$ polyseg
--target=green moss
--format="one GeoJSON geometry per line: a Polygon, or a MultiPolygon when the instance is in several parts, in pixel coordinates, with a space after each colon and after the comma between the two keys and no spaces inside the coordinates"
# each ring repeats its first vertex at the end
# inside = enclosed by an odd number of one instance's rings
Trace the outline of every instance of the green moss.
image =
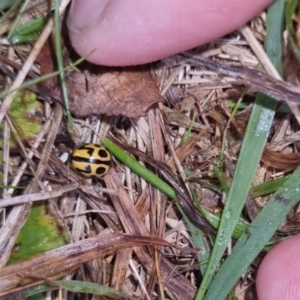
{"type": "MultiPolygon", "coordinates": [[[[15,128],[18,133],[18,135],[22,142],[28,142],[34,138],[36,134],[40,131],[42,125],[43,117],[43,104],[37,100],[36,94],[28,90],[18,91],[12,102],[10,109],[8,113],[15,128]]],[[[10,142],[10,146],[12,150],[17,149],[17,144],[16,139],[12,133],[11,135],[10,142]]],[[[2,135],[0,141],[0,147],[4,146],[3,145],[2,135]]],[[[4,130],[3,129],[3,124],[0,124],[0,131],[4,130]]]]}

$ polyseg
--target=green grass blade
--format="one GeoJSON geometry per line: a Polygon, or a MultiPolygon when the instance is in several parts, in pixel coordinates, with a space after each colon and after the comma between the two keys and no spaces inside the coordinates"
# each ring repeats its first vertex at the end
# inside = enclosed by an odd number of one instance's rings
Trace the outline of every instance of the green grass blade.
{"type": "Polygon", "coordinates": [[[209,249],[207,243],[205,239],[202,231],[196,226],[192,223],[180,205],[177,205],[177,206],[187,225],[189,229],[192,236],[193,246],[202,250],[197,254],[197,259],[200,265],[200,270],[203,275],[206,269],[206,265],[209,258],[209,249]]]}
{"type": "Polygon", "coordinates": [[[283,63],[282,65],[283,48],[282,35],[284,23],[284,16],[285,4],[289,1],[281,0],[275,0],[273,5],[269,7],[266,21],[267,30],[266,41],[266,52],[277,70],[281,76],[283,73],[283,63]]]}
{"type": "MultiPolygon", "coordinates": [[[[0,3],[0,10],[1,12],[6,9],[9,8],[15,4],[16,4],[16,1],[14,0],[1,0],[0,3]]],[[[20,1],[18,1],[17,5],[20,5],[18,4],[22,2],[20,1]]]]}
{"type": "Polygon", "coordinates": [[[55,0],[55,8],[54,19],[55,41],[55,49],[58,67],[59,71],[60,71],[59,75],[60,79],[62,94],[69,126],[72,130],[73,126],[73,120],[71,115],[68,97],[65,75],[63,61],[61,35],[60,26],[59,5],[59,1],[55,0]]]}
{"type": "Polygon", "coordinates": [[[0,19],[0,26],[2,25],[9,20],[12,14],[13,13],[14,13],[17,8],[21,3],[23,1],[19,0],[4,1],[2,0],[0,2],[0,11],[1,11],[6,8],[10,8],[9,9],[2,13],[0,19]]]}
{"type": "Polygon", "coordinates": [[[258,94],[248,125],[235,173],[225,206],[223,212],[218,233],[208,266],[201,285],[196,299],[203,299],[205,293],[209,285],[223,255],[239,218],[247,196],[261,156],[267,138],[274,114],[274,112],[276,105],[276,100],[262,94],[258,94]],[[254,144],[256,148],[252,148],[254,144]]]}
{"type": "Polygon", "coordinates": [[[24,189],[24,187],[16,186],[4,185],[0,185],[0,189],[24,189]]]}
{"type": "Polygon", "coordinates": [[[216,177],[219,181],[221,185],[223,191],[227,196],[229,192],[229,188],[225,178],[221,171],[216,167],[218,166],[213,165],[212,168],[213,166],[213,171],[216,177]]]}
{"type": "MultiPolygon", "coordinates": [[[[103,138],[102,144],[109,150],[111,154],[127,166],[134,172],[140,176],[149,183],[163,193],[172,200],[176,200],[177,196],[176,191],[172,187],[141,164],[134,158],[114,143],[107,138],[103,138]]],[[[202,262],[208,259],[209,252],[203,236],[201,230],[194,225],[190,220],[181,207],[177,200],[176,202],[177,206],[186,222],[191,233],[192,234],[194,246],[203,249],[197,256],[199,262],[203,263],[202,262]]],[[[201,265],[201,267],[204,271],[205,266],[201,265]]]]}
{"type": "Polygon", "coordinates": [[[266,182],[258,185],[252,188],[251,189],[251,195],[253,198],[262,197],[276,192],[288,178],[288,176],[286,176],[278,179],[266,182]]]}
{"type": "Polygon", "coordinates": [[[174,189],[140,163],[134,158],[114,143],[107,138],[104,138],[102,142],[103,146],[109,150],[111,154],[127,166],[134,172],[167,196],[171,199],[176,199],[176,193],[174,189]]]}
{"type": "Polygon", "coordinates": [[[215,278],[205,299],[221,299],[225,298],[240,277],[247,269],[252,262],[268,242],[272,236],[294,206],[299,202],[300,196],[300,167],[288,179],[279,190],[275,193],[252,223],[240,238],[233,249],[232,255],[227,258],[215,278]]]}
{"type": "MultiPolygon", "coordinates": [[[[176,201],[177,195],[175,190],[168,184],[141,164],[133,157],[122,149],[108,138],[103,138],[102,144],[109,150],[111,154],[128,167],[134,172],[171,199],[176,201]]],[[[214,228],[218,228],[220,221],[220,216],[209,212],[197,205],[199,211],[205,218],[214,228]]],[[[244,220],[239,218],[237,225],[233,234],[234,237],[239,237],[248,225],[244,220]]],[[[178,206],[180,210],[180,205],[178,205],[178,206]]]]}
{"type": "MultiPolygon", "coordinates": [[[[240,214],[247,196],[261,156],[272,122],[276,105],[275,100],[263,94],[258,94],[256,100],[246,131],[235,174],[222,217],[215,245],[211,257],[208,268],[196,299],[224,299],[236,282],[236,276],[240,276],[244,270],[238,268],[232,269],[236,274],[235,278],[224,278],[225,270],[229,265],[222,266],[208,290],[206,296],[204,296],[228,243],[234,227],[240,214]],[[225,280],[227,283],[226,291],[219,288],[225,280]]],[[[270,58],[275,63],[278,70],[281,70],[281,63],[282,33],[284,9],[284,0],[279,0],[269,8],[268,17],[275,21],[267,20],[268,28],[268,32],[267,48],[270,52],[270,58]]],[[[254,251],[255,245],[246,249],[250,252],[254,251]]],[[[243,236],[247,235],[248,231],[247,229],[243,236]]],[[[265,240],[262,247],[268,242],[265,240]]],[[[260,228],[255,229],[260,231],[260,228]]],[[[246,254],[244,252],[244,259],[246,254]]]]}

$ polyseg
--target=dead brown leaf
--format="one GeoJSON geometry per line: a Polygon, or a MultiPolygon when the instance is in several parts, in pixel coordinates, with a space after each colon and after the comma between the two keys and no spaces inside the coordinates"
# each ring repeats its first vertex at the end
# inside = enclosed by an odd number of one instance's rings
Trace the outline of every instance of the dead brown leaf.
{"type": "MultiPolygon", "coordinates": [[[[78,69],[70,70],[66,72],[66,81],[71,112],[78,117],[83,117],[102,114],[118,116],[120,115],[132,118],[136,118],[145,115],[146,111],[154,104],[163,101],[163,97],[160,94],[156,83],[145,66],[141,67],[112,68],[93,65],[86,62],[78,69]]],[[[43,48],[36,60],[40,65],[41,75],[49,74],[55,70],[54,66],[56,62],[53,53],[53,47],[50,40],[43,48]]],[[[44,82],[43,86],[49,93],[52,97],[62,100],[59,82],[55,77],[44,82]]],[[[66,66],[69,60],[69,53],[64,47],[63,54],[66,66]]]]}
{"type": "Polygon", "coordinates": [[[92,114],[121,115],[132,118],[136,118],[144,115],[149,107],[154,104],[164,100],[159,93],[157,85],[151,77],[148,71],[141,67],[129,68],[122,68],[118,69],[97,67],[97,72],[93,72],[85,71],[84,73],[74,70],[67,73],[67,83],[71,110],[74,115],[81,117],[87,116],[92,114]]]}

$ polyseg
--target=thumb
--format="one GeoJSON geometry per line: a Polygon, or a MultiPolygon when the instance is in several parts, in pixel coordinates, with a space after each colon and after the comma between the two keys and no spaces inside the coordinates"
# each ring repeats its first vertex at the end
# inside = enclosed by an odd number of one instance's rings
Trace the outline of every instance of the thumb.
{"type": "Polygon", "coordinates": [[[270,251],[263,260],[258,271],[256,283],[258,298],[265,300],[274,300],[278,299],[282,300],[287,299],[300,299],[300,262],[299,258],[300,240],[300,235],[298,234],[281,242],[270,251]]]}
{"type": "Polygon", "coordinates": [[[225,4],[224,0],[188,0],[161,0],[142,1],[138,0],[109,0],[93,1],[77,0],[72,2],[67,23],[72,44],[76,51],[83,56],[95,50],[88,58],[92,63],[118,66],[142,64],[160,59],[168,56],[206,43],[230,32],[244,24],[272,2],[271,0],[255,0],[249,1],[227,0],[225,4]]]}

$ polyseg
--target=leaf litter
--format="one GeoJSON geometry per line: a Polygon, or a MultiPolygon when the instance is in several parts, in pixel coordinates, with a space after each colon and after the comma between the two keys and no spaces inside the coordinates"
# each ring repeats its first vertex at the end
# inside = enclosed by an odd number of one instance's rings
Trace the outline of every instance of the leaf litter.
{"type": "MultiPolygon", "coordinates": [[[[234,172],[239,150],[252,105],[254,93],[249,82],[240,81],[231,74],[216,72],[199,65],[195,61],[177,56],[149,66],[120,69],[97,67],[86,64],[66,73],[71,108],[75,118],[75,130],[70,133],[63,116],[63,107],[56,102],[60,100],[59,83],[54,80],[40,85],[48,94],[44,95],[37,91],[37,96],[43,106],[42,128],[33,134],[34,140],[20,140],[24,148],[16,155],[3,139],[3,185],[21,185],[24,190],[3,189],[3,199],[15,198],[17,202],[0,211],[4,221],[0,230],[1,263],[0,278],[1,286],[0,295],[7,296],[11,292],[13,279],[21,274],[30,281],[23,279],[15,291],[73,273],[74,279],[94,282],[112,287],[136,298],[157,298],[160,286],[167,299],[194,299],[201,277],[196,257],[200,249],[193,249],[194,244],[190,232],[176,206],[121,163],[115,160],[112,169],[103,181],[84,180],[69,168],[68,158],[73,146],[88,142],[101,142],[107,133],[161,161],[167,163],[174,174],[179,174],[196,196],[195,202],[212,213],[222,211],[222,189],[212,166],[217,166],[229,186],[234,172]],[[50,197],[44,203],[50,214],[62,222],[60,229],[62,234],[68,233],[70,244],[26,261],[13,267],[4,267],[14,248],[16,238],[28,215],[33,202],[41,200],[43,192],[50,197]],[[43,275],[33,269],[42,267],[41,262],[48,264],[43,275]],[[182,138],[191,125],[191,131],[186,142],[182,143],[182,138]],[[71,262],[72,255],[65,256],[67,248],[78,257],[71,262]],[[10,273],[9,284],[2,279],[10,273]],[[232,108],[238,105],[236,113],[231,116],[232,108]],[[33,270],[21,273],[20,267],[33,270]],[[63,190],[75,183],[70,191],[63,190]],[[44,101],[46,97],[55,101],[44,101]]],[[[286,175],[299,165],[298,140],[298,125],[290,115],[277,113],[254,185],[268,182],[286,175]]],[[[250,45],[238,31],[225,37],[195,49],[195,53],[211,59],[229,68],[247,68],[251,70],[259,63],[250,45]]],[[[11,47],[3,42],[2,55],[18,64],[29,55],[32,46],[28,44],[11,47]]],[[[53,70],[45,44],[39,55],[38,62],[32,69],[38,76],[53,70]]],[[[280,234],[290,234],[299,231],[299,210],[297,206],[280,229],[280,234]]],[[[254,267],[235,289],[241,299],[245,299],[245,293],[252,293],[254,267]]],[[[253,219],[256,212],[267,200],[267,196],[250,198],[245,210],[245,216],[253,219]]],[[[252,32],[264,39],[263,20],[261,16],[252,21],[252,32]]],[[[297,90],[281,83],[283,90],[277,81],[272,87],[280,95],[292,91],[297,99],[297,90]]],[[[296,62],[288,74],[289,81],[294,84],[299,67],[296,62]]],[[[2,90],[10,85],[9,76],[2,72],[1,77],[2,90]]],[[[3,120],[1,129],[4,135],[10,130],[8,124],[3,120]]],[[[5,36],[9,27],[6,22],[1,32],[5,36]]],[[[211,248],[212,240],[206,241],[211,248]]],[[[291,54],[285,58],[291,59],[291,54]]]]}

